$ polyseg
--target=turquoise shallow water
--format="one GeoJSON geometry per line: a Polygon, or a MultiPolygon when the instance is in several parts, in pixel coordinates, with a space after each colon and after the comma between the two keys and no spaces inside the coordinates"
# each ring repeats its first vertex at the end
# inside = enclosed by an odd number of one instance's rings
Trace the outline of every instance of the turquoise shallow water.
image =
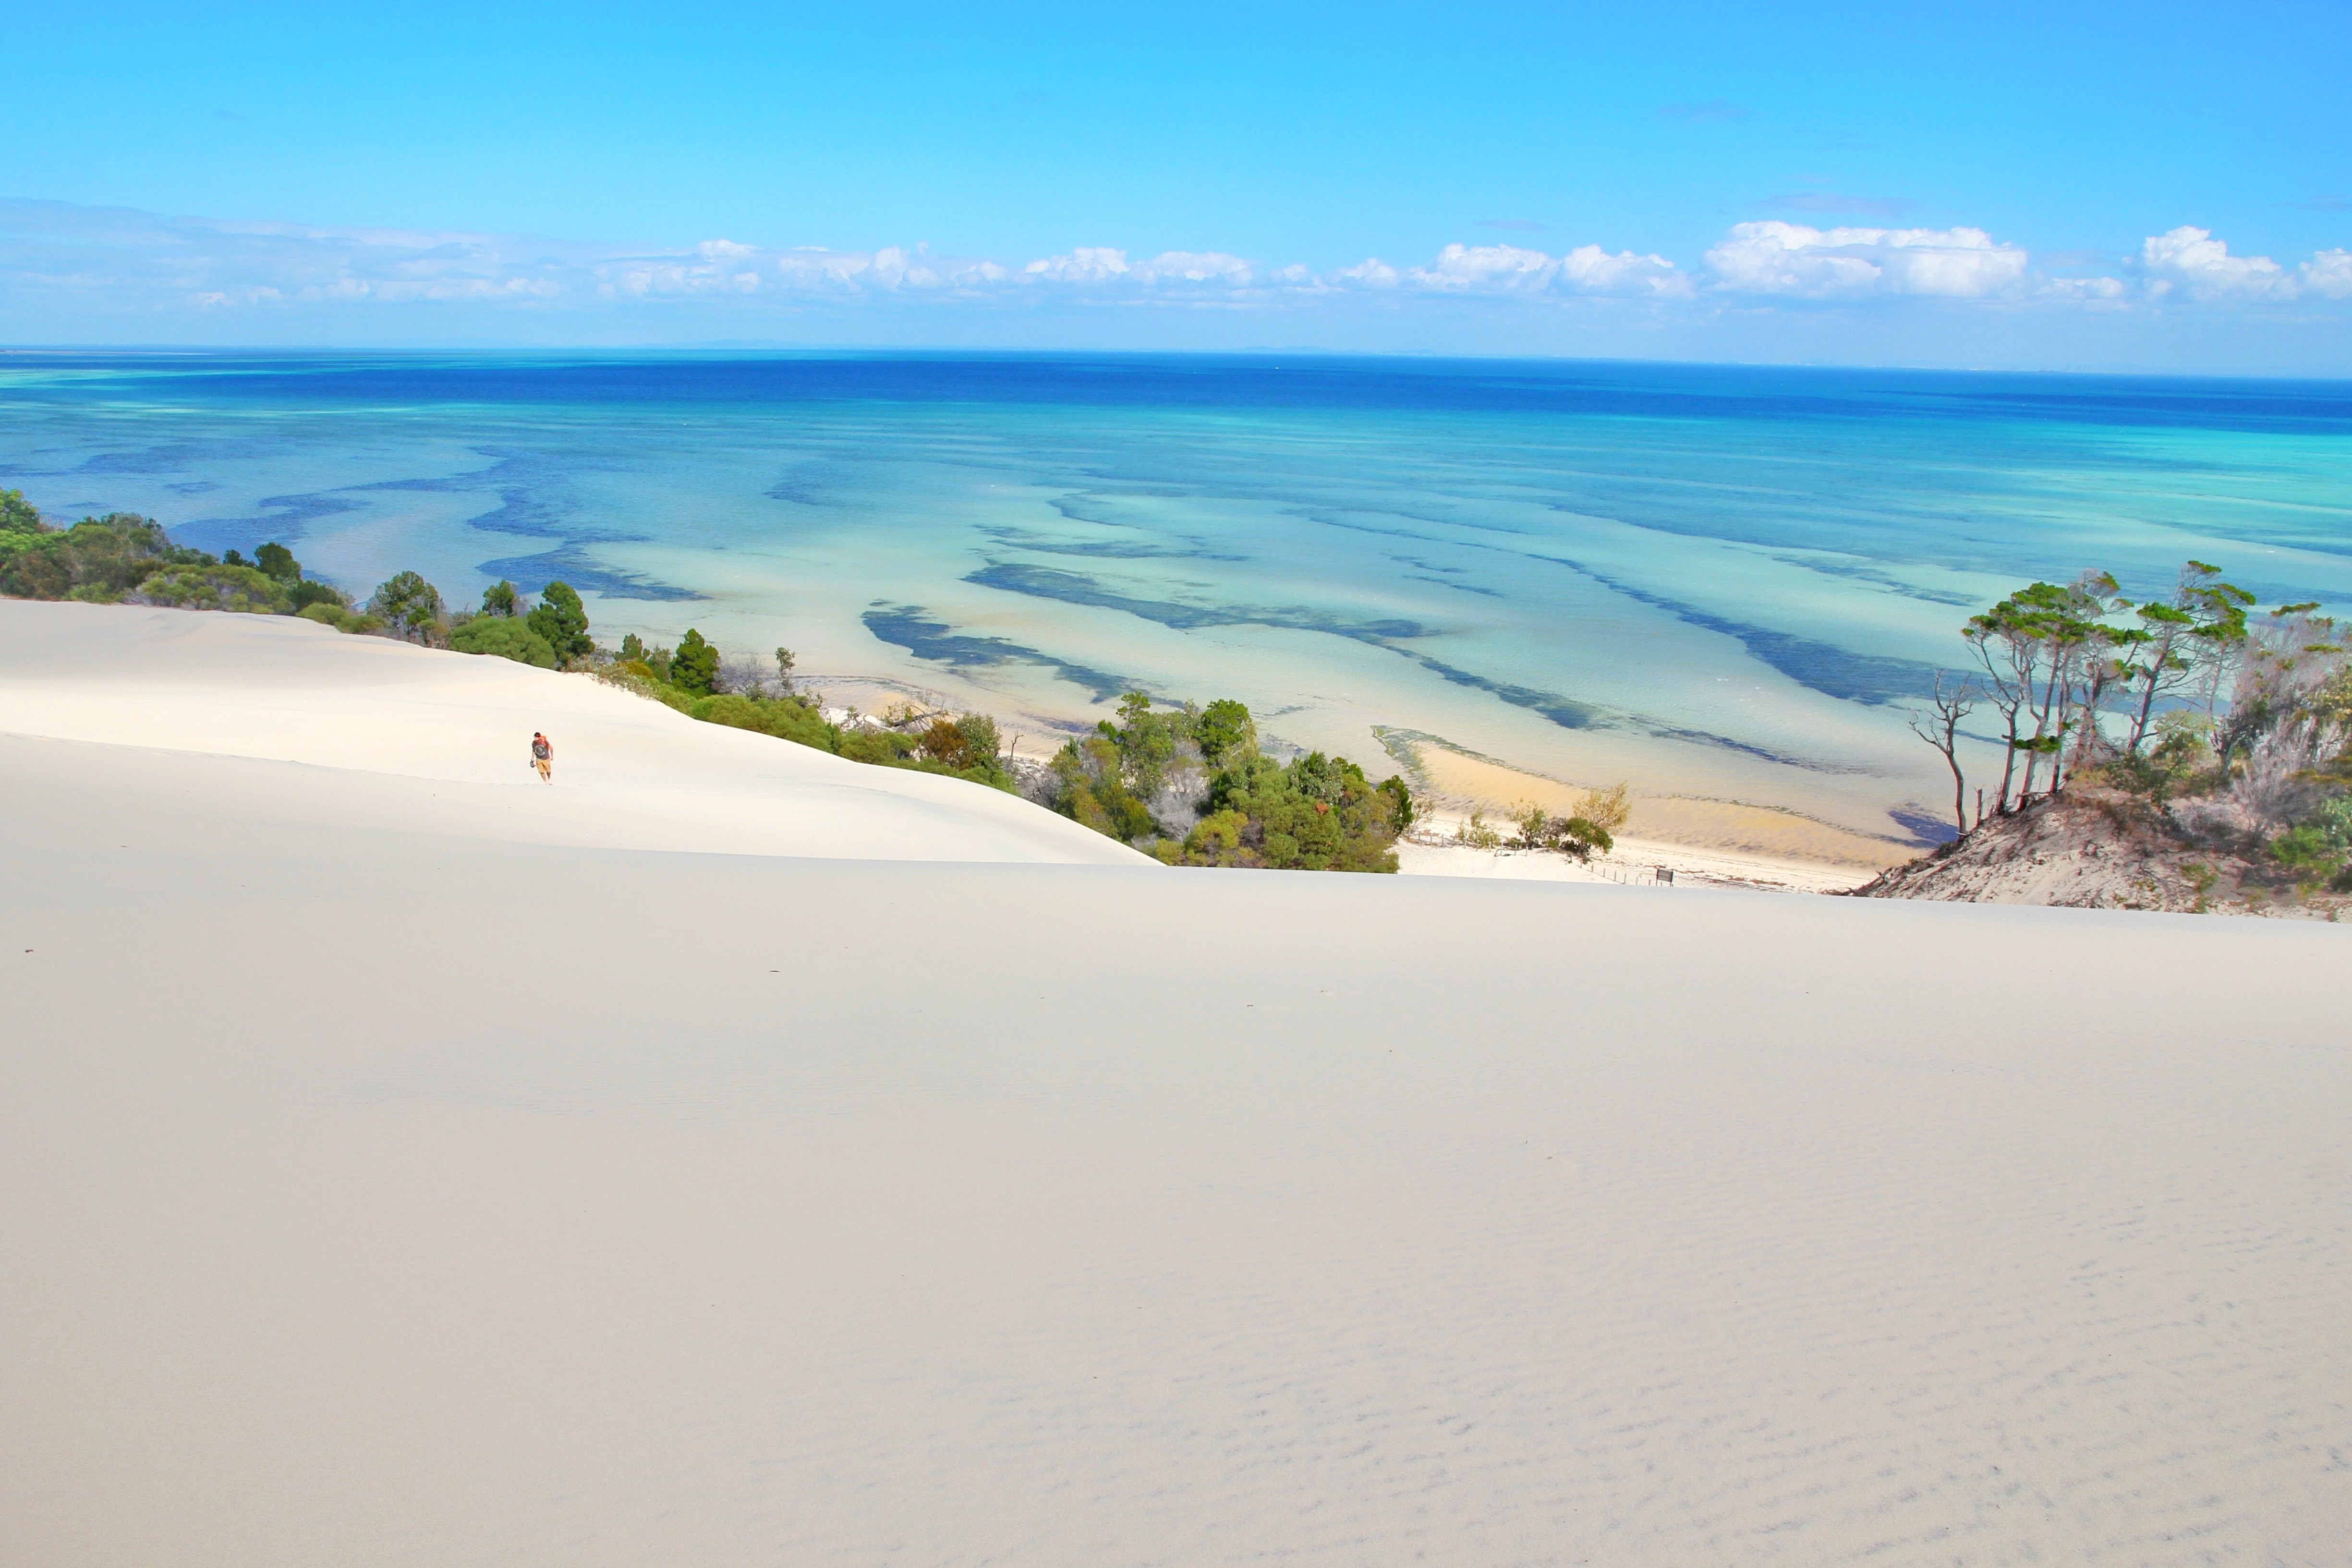
{"type": "Polygon", "coordinates": [[[598,632],[673,637],[691,622],[730,649],[793,645],[820,677],[882,676],[992,707],[1034,729],[1085,723],[1118,690],[1244,698],[1279,738],[1370,759],[1418,736],[1571,782],[1630,777],[1643,789],[1746,800],[1902,839],[1936,818],[1941,765],[1903,729],[1902,708],[1937,664],[1956,664],[1965,614],[2023,581],[2101,566],[2152,594],[2189,555],[2220,562],[2266,601],[2310,597],[2352,610],[2352,386],[1690,367],[1198,358],[717,356],[620,359],[26,354],[0,355],[0,477],[53,515],[137,509],[205,549],[285,539],[312,570],[357,591],[414,565],[460,602],[502,575],[532,588],[559,575],[586,591],[598,632]]]}

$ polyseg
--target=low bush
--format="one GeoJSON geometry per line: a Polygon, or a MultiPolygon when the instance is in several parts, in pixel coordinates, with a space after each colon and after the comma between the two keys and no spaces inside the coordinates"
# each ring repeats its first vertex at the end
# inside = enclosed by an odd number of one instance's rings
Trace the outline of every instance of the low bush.
{"type": "Polygon", "coordinates": [[[83,520],[67,528],[51,528],[16,490],[0,491],[0,595],[34,599],[113,602],[166,568],[215,566],[212,556],[173,545],[161,527],[151,519],[124,512],[83,520]]]}
{"type": "Polygon", "coordinates": [[[556,650],[532,627],[520,620],[483,614],[453,628],[448,634],[449,648],[459,653],[501,657],[535,667],[552,669],[560,665],[556,650]]]}
{"type": "Polygon", "coordinates": [[[254,613],[289,614],[295,609],[285,583],[250,566],[211,565],[176,567],[151,575],[125,598],[131,602],[178,608],[254,613]]]}
{"type": "Polygon", "coordinates": [[[793,699],[762,700],[740,695],[719,695],[695,698],[684,711],[698,720],[753,731],[824,750],[838,752],[837,730],[810,706],[793,699]]]}
{"type": "Polygon", "coordinates": [[[367,612],[382,622],[388,634],[429,646],[442,646],[446,639],[446,609],[438,590],[416,572],[405,570],[379,585],[366,605],[367,612]]]}
{"type": "Polygon", "coordinates": [[[315,601],[296,611],[298,617],[329,626],[344,632],[354,634],[372,633],[381,629],[382,622],[337,601],[315,601]]]}

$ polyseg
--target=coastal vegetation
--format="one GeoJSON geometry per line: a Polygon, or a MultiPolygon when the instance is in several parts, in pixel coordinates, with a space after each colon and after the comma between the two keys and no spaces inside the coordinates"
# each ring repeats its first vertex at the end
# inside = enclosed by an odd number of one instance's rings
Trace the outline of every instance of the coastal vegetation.
{"type": "Polygon", "coordinates": [[[51,528],[16,489],[0,491],[0,593],[12,597],[105,602],[117,601],[152,578],[173,570],[216,567],[219,563],[205,553],[174,546],[154,521],[124,512],[86,519],[67,528],[51,528]]]}
{"type": "Polygon", "coordinates": [[[1413,803],[1401,777],[1373,784],[1357,764],[1317,751],[1279,762],[1265,754],[1247,706],[1232,699],[1158,709],[1146,693],[1129,692],[1113,719],[1101,720],[1093,735],[1069,740],[1053,760],[1045,799],[1055,810],[1091,829],[1142,850],[1169,864],[1378,873],[1396,872],[1395,840],[1412,820],[1413,803]]]}
{"type": "Polygon", "coordinates": [[[1008,790],[1014,789],[993,718],[979,714],[937,714],[913,708],[882,720],[840,725],[825,718],[820,702],[795,688],[792,651],[779,647],[772,675],[746,661],[727,661],[698,630],[689,628],[676,649],[646,646],[633,632],[614,653],[598,648],[579,592],[561,580],[546,584],[534,600],[506,580],[485,591],[479,609],[451,612],[439,590],[417,571],[401,570],[379,585],[362,606],[332,585],[307,579],[289,547],[274,541],[259,545],[249,560],[234,549],[221,557],[173,544],[159,523],[132,514],[111,514],[62,528],[50,526],[17,490],[0,491],[0,596],[299,616],[347,632],[387,636],[424,646],[505,659],[541,668],[584,671],[695,718],[789,740],[863,763],[940,773],[1008,790]]]}
{"type": "MultiPolygon", "coordinates": [[[[1910,725],[1946,766],[1955,841],[1873,885],[1888,896],[2017,896],[2167,908],[2281,907],[2352,893],[2352,632],[2304,601],[2264,609],[2212,564],[2189,560],[2166,595],[2135,601],[2105,571],[2021,588],[1959,628],[1966,657],[1937,675],[1910,725]],[[2027,872],[2059,854],[2110,868],[2054,893],[2027,872]]],[[[777,648],[772,664],[725,654],[695,627],[668,648],[629,635],[614,650],[596,644],[581,595],[560,580],[531,595],[501,580],[472,609],[454,610],[421,572],[395,572],[362,601],[306,574],[290,549],[278,540],[217,556],[176,544],[153,519],[122,512],[53,526],[16,490],[0,491],[0,595],[297,616],[343,630],[550,669],[583,671],[699,720],[760,733],[868,764],[934,771],[1021,792],[1082,824],[1173,864],[1376,872],[1395,870],[1395,843],[1415,810],[1402,779],[1375,782],[1344,757],[1268,755],[1247,707],[1234,700],[1169,706],[1130,691],[1111,718],[1018,776],[991,717],[902,706],[880,718],[832,709],[796,685],[792,651],[777,648]]],[[[1586,794],[1560,815],[1528,805],[1511,814],[1515,843],[1584,858],[1611,852],[1628,811],[1623,787],[1586,794]]],[[[1475,812],[1460,841],[1499,845],[1505,833],[1475,812]]]]}
{"type": "MultiPolygon", "coordinates": [[[[1548,813],[1539,804],[1525,803],[1513,812],[1518,848],[1554,850],[1581,862],[1597,852],[1604,855],[1614,849],[1614,835],[1622,829],[1631,817],[1630,782],[1622,782],[1609,788],[1586,790],[1565,816],[1548,813]]],[[[1475,826],[1486,829],[1482,819],[1475,826]]]]}
{"type": "Polygon", "coordinates": [[[2166,597],[2135,602],[2107,572],[2086,572],[2063,587],[2038,581],[1969,619],[1961,629],[1972,668],[1940,675],[1910,726],[1942,758],[1952,780],[1955,841],[1873,885],[1885,895],[1931,897],[1960,886],[1981,897],[2061,856],[2105,862],[2111,873],[2084,873],[2067,900],[2204,910],[2231,904],[2257,908],[2352,891],[2352,629],[2317,612],[2315,602],[2286,602],[2265,612],[2215,565],[2190,559],[2166,597]],[[1964,758],[1991,747],[1998,769],[1972,790],[1964,758]],[[1970,724],[1980,713],[1993,720],[1988,732],[1970,724]]]}

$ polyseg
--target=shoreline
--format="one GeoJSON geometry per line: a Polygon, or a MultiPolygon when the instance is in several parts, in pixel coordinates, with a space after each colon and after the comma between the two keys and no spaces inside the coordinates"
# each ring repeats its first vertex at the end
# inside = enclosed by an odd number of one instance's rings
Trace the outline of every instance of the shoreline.
{"type": "Polygon", "coordinates": [[[1874,873],[1840,864],[1806,862],[1624,835],[1618,837],[1613,850],[1582,862],[1555,851],[1506,846],[1489,850],[1461,842],[1451,835],[1467,821],[1465,813],[1433,815],[1426,831],[1419,824],[1398,842],[1399,874],[1666,888],[1698,886],[1752,891],[1820,894],[1847,892],[1870,881],[1874,873]],[[1655,873],[1663,869],[1673,874],[1663,880],[1655,873]]]}
{"type": "MultiPolygon", "coordinates": [[[[1816,893],[1846,891],[1928,852],[1930,847],[1867,837],[1784,808],[1668,792],[1633,793],[1634,816],[1615,851],[1587,867],[1549,852],[1482,851],[1452,842],[1452,834],[1476,810],[1496,826],[1513,804],[1528,800],[1563,811],[1585,788],[1493,759],[1470,756],[1427,737],[1394,742],[1384,737],[1379,750],[1414,787],[1425,818],[1398,841],[1401,873],[1622,884],[1645,879],[1614,873],[1665,866],[1690,882],[1728,887],[1816,893]],[[1497,854],[1503,857],[1491,866],[1473,862],[1497,854]]],[[[847,705],[872,716],[892,700],[912,700],[947,712],[960,700],[940,688],[874,674],[808,674],[800,677],[807,687],[824,694],[831,716],[847,705]]],[[[1006,758],[1034,768],[1049,764],[1065,741],[1094,733],[1091,726],[1029,712],[992,712],[1004,738],[1006,758]]]]}

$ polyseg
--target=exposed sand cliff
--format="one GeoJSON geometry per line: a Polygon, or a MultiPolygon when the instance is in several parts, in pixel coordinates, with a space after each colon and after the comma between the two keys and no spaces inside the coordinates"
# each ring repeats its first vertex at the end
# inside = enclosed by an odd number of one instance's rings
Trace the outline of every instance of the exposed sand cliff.
{"type": "Polygon", "coordinates": [[[2352,897],[2304,883],[2233,832],[2193,833],[2145,801],[2102,787],[2072,787],[2056,800],[2042,800],[2009,816],[1990,818],[1968,835],[1933,853],[1890,869],[1852,892],[1855,897],[2050,905],[2061,907],[2228,914],[2335,920],[2352,904],[2352,897]]]}

